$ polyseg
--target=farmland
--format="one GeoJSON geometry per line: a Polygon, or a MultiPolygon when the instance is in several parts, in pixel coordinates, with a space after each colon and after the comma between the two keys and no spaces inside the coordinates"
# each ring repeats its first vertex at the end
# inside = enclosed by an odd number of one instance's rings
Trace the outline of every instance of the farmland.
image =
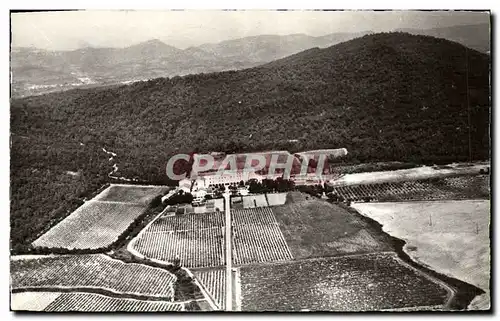
{"type": "Polygon", "coordinates": [[[267,262],[291,260],[292,256],[281,231],[277,224],[260,225],[254,224],[246,225],[236,226],[234,230],[234,246],[235,252],[233,256],[234,264],[239,265],[260,262],[267,262]]]}
{"type": "Polygon", "coordinates": [[[284,205],[271,208],[277,220],[292,254],[295,259],[330,256],[353,253],[363,253],[393,250],[392,243],[389,237],[379,232],[361,216],[351,213],[346,208],[323,201],[314,199],[306,200],[301,193],[292,192],[287,195],[290,201],[284,205]]]}
{"type": "Polygon", "coordinates": [[[71,311],[86,312],[152,312],[179,311],[183,311],[183,305],[178,303],[173,303],[165,301],[152,301],[111,297],[100,294],[83,292],[61,293],[63,292],[20,292],[12,294],[11,303],[11,309],[15,311],[34,311],[57,312],[67,312],[71,311]]]}
{"type": "Polygon", "coordinates": [[[213,298],[220,309],[225,309],[225,297],[226,275],[224,269],[204,269],[202,270],[193,270],[194,275],[205,288],[213,298]]]}
{"type": "MultiPolygon", "coordinates": [[[[223,243],[223,213],[219,212],[198,214],[188,214],[165,217],[160,217],[153,221],[131,244],[131,249],[141,256],[148,258],[171,262],[178,254],[182,265],[191,268],[220,266],[224,264],[223,243]]],[[[244,264],[288,260],[293,258],[272,211],[266,207],[260,207],[251,209],[236,209],[232,210],[234,228],[234,264],[244,264]]]]}
{"type": "Polygon", "coordinates": [[[378,253],[322,259],[306,260],[297,262],[255,266],[241,268],[242,296],[242,311],[297,311],[303,309],[308,309],[314,311],[360,311],[401,308],[418,306],[424,309],[428,306],[445,305],[450,296],[449,290],[440,284],[429,279],[400,261],[394,253],[378,253]]]}
{"type": "Polygon", "coordinates": [[[113,184],[94,198],[94,200],[102,201],[115,202],[135,203],[140,204],[148,205],[152,201],[154,197],[165,194],[170,188],[166,186],[149,186],[127,185],[117,185],[113,184]]]}
{"type": "Polygon", "coordinates": [[[490,253],[489,225],[490,221],[490,202],[483,200],[465,200],[461,201],[444,201],[400,203],[359,203],[353,205],[359,212],[381,223],[384,231],[407,242],[404,248],[405,252],[414,260],[432,268],[436,271],[472,284],[486,291],[486,295],[480,296],[475,304],[485,308],[489,307],[490,253]]]}
{"type": "Polygon", "coordinates": [[[234,225],[259,224],[270,224],[277,223],[276,219],[273,213],[270,208],[255,208],[257,209],[237,210],[232,210],[232,216],[234,225]]]}
{"type": "Polygon", "coordinates": [[[162,312],[179,311],[183,310],[183,305],[164,301],[151,301],[131,299],[125,299],[105,296],[100,294],[90,293],[84,293],[75,292],[71,293],[63,293],[43,310],[47,312],[65,312],[69,311],[90,312],[162,312]]]}
{"type": "Polygon", "coordinates": [[[178,254],[182,265],[190,268],[195,267],[220,266],[224,264],[223,245],[223,233],[221,228],[212,228],[211,229],[155,232],[146,232],[140,236],[134,244],[133,249],[142,255],[147,258],[159,260],[167,262],[172,262],[178,254]]]}
{"type": "Polygon", "coordinates": [[[11,280],[12,288],[28,290],[32,289],[43,290],[66,289],[85,289],[86,291],[116,293],[132,296],[143,296],[169,299],[173,298],[173,285],[176,279],[174,275],[164,270],[139,264],[124,263],[101,254],[96,255],[60,256],[37,258],[22,260],[11,260],[11,280]]]}
{"type": "Polygon", "coordinates": [[[155,220],[132,241],[130,248],[141,256],[162,261],[172,262],[178,254],[182,265],[188,267],[196,267],[219,266],[224,264],[223,245],[223,229],[222,231],[223,218],[222,213],[205,213],[203,214],[187,214],[178,216],[162,217],[155,220]]]}
{"type": "Polygon", "coordinates": [[[231,204],[230,206],[231,210],[236,209],[243,209],[244,207],[243,199],[242,196],[232,196],[231,199],[231,204]]]}
{"type": "Polygon", "coordinates": [[[233,263],[236,265],[248,264],[252,263],[291,260],[292,256],[275,217],[270,208],[259,208],[239,210],[233,210],[233,221],[234,229],[233,234],[234,246],[233,263]]]}
{"type": "Polygon", "coordinates": [[[473,199],[478,198],[485,199],[489,198],[489,176],[485,175],[476,175],[472,176],[460,176],[454,177],[434,178],[422,180],[414,180],[398,182],[392,182],[338,186],[333,186],[333,194],[344,199],[349,199],[353,201],[361,201],[367,198],[376,201],[383,201],[387,202],[394,201],[419,200],[461,199],[473,199]]]}
{"type": "Polygon", "coordinates": [[[20,292],[18,293],[11,293],[11,309],[15,311],[42,311],[55,300],[61,295],[61,293],[55,292],[20,292]]]}
{"type": "Polygon", "coordinates": [[[285,204],[286,200],[287,193],[267,193],[266,196],[269,206],[274,206],[281,205],[285,204]]]}
{"type": "Polygon", "coordinates": [[[247,209],[248,208],[263,207],[267,207],[268,205],[266,198],[264,194],[257,194],[259,195],[254,195],[242,196],[243,204],[243,208],[247,209]]]}
{"type": "Polygon", "coordinates": [[[155,186],[151,187],[127,185],[111,185],[92,200],[85,203],[63,220],[33,242],[33,246],[37,247],[75,249],[98,249],[107,247],[113,244],[118,238],[129,226],[145,212],[153,198],[168,190],[168,187],[155,186]]]}
{"type": "Polygon", "coordinates": [[[389,170],[363,172],[351,174],[347,174],[330,181],[331,184],[343,186],[346,185],[372,184],[377,183],[390,183],[406,181],[434,179],[476,175],[486,168],[490,166],[490,162],[477,162],[473,163],[455,163],[439,166],[420,166],[403,169],[389,170]]]}
{"type": "Polygon", "coordinates": [[[149,233],[157,232],[176,231],[192,230],[199,229],[214,228],[223,227],[224,220],[223,213],[212,212],[212,213],[193,214],[189,214],[165,217],[161,217],[152,224],[147,231],[149,233]]]}
{"type": "MultiPolygon", "coordinates": [[[[189,267],[212,267],[226,263],[230,273],[232,247],[243,271],[243,310],[290,309],[366,310],[438,307],[448,302],[448,290],[397,259],[393,244],[400,244],[380,231],[374,222],[341,205],[332,205],[306,195],[300,200],[288,195],[276,201],[269,215],[252,199],[235,201],[234,230],[227,215],[226,236],[217,215],[156,220],[136,236],[150,202],[164,191],[154,188],[113,186],[74,212],[97,188],[114,180],[114,175],[139,182],[174,184],[166,175],[165,162],[174,155],[222,150],[231,153],[276,149],[306,150],[344,146],[352,152],[340,162],[390,161],[412,161],[420,163],[486,159],[491,156],[489,130],[491,107],[490,76],[490,56],[443,39],[396,32],[368,35],[324,49],[314,48],[262,66],[238,71],[153,79],[128,85],[79,90],[11,101],[11,228],[12,253],[63,253],[65,249],[91,249],[143,264],[125,263],[100,255],[41,257],[11,262],[11,282],[16,291],[60,291],[65,299],[43,297],[44,309],[56,301],[64,305],[68,302],[107,309],[142,301],[158,304],[177,297],[174,289],[192,285],[187,277],[183,279],[154,266],[162,265],[142,257],[170,261],[179,254],[182,265],[189,267]],[[117,159],[110,158],[104,147],[111,148],[117,159]],[[237,210],[247,210],[245,217],[237,217],[237,210]],[[229,255],[224,263],[224,240],[229,255]],[[229,236],[228,230],[234,231],[234,244],[229,236]]],[[[353,190],[337,191],[355,199],[396,200],[485,197],[480,184],[462,189],[460,181],[441,187],[437,183],[423,192],[424,186],[377,186],[373,193],[366,181],[353,190]]],[[[129,51],[131,55],[155,56],[158,51],[176,57],[177,49],[152,41],[152,47],[137,46],[129,51]]],[[[102,69],[101,48],[71,51],[71,60],[78,60],[79,52],[92,52],[96,59],[94,67],[102,69]]],[[[215,273],[205,280],[217,294],[220,275],[215,273]]],[[[304,38],[293,36],[277,43],[285,47],[304,38]]],[[[476,234],[482,237],[483,225],[470,220],[476,234]]],[[[407,246],[408,252],[418,253],[424,246],[407,246]]],[[[191,167],[191,157],[178,168],[191,167]]],[[[461,253],[465,260],[469,254],[465,245],[461,253]]],[[[448,260],[442,249],[435,252],[448,260]]],[[[429,225],[435,224],[430,210],[429,225]]],[[[468,274],[482,273],[479,267],[468,274]]],[[[464,241],[476,242],[465,234],[464,241]]],[[[160,59],[164,65],[172,64],[166,59],[160,59]]]]}
{"type": "Polygon", "coordinates": [[[33,242],[33,245],[39,247],[75,249],[96,249],[106,247],[112,244],[127,228],[132,223],[145,211],[145,207],[141,205],[103,202],[93,201],[88,201],[69,216],[33,242]]]}
{"type": "Polygon", "coordinates": [[[197,206],[193,207],[191,205],[187,205],[186,208],[186,212],[202,213],[211,212],[224,211],[224,202],[223,198],[217,198],[215,199],[211,199],[206,201],[206,205],[197,206]]]}
{"type": "MultiPolygon", "coordinates": [[[[237,208],[232,208],[233,264],[241,269],[241,286],[234,292],[241,292],[241,307],[243,311],[279,310],[293,311],[303,309],[345,311],[426,309],[446,309],[455,290],[430,276],[402,262],[396,255],[391,238],[376,228],[371,220],[342,205],[336,205],[296,192],[260,195],[248,199],[260,199],[273,206],[253,206],[241,196],[237,208]],[[269,195],[278,195],[273,201],[267,202],[269,195]]],[[[11,261],[12,285],[15,291],[55,291],[61,294],[27,294],[15,293],[20,308],[50,311],[173,311],[209,308],[209,304],[193,302],[186,305],[173,303],[175,276],[163,270],[140,264],[124,263],[101,254],[74,256],[53,256],[11,261]],[[26,303],[26,295],[41,296],[39,305],[31,305],[26,303]]],[[[137,257],[170,262],[178,255],[182,265],[190,269],[218,307],[223,309],[225,305],[225,270],[217,267],[224,265],[224,212],[206,212],[167,216],[160,214],[130,242],[128,249],[137,257]]],[[[110,194],[102,193],[96,198],[107,200],[90,201],[85,204],[123,206],[127,209],[145,207],[129,198],[126,202],[116,201],[116,190],[110,194]]],[[[465,182],[462,177],[446,178],[448,186],[460,187],[476,180],[465,182]]],[[[428,266],[428,262],[419,260],[420,246],[409,244],[409,253],[418,262],[428,266]]],[[[421,212],[440,212],[434,208],[419,210],[404,210],[409,219],[421,212]]],[[[463,218],[462,226],[474,227],[474,231],[486,229],[485,223],[473,224],[463,218]]],[[[490,273],[471,265],[470,276],[490,273]]],[[[421,185],[413,185],[413,191],[409,186],[405,192],[416,194],[421,185]]],[[[435,229],[447,219],[433,221],[435,229]]],[[[467,278],[454,274],[446,274],[467,282],[467,278]]],[[[475,213],[475,209],[464,207],[464,212],[475,213]]],[[[377,205],[372,203],[362,203],[353,205],[377,205]]],[[[78,235],[65,237],[77,239],[78,235]]],[[[58,231],[57,226],[50,231],[58,231]]]]}

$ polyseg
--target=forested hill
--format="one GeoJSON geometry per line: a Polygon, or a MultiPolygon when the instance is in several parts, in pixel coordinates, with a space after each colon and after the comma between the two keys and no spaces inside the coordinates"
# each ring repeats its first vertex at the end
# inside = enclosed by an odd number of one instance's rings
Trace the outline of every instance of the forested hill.
{"type": "Polygon", "coordinates": [[[472,152],[474,159],[489,158],[489,56],[443,39],[399,33],[385,33],[365,36],[324,49],[313,49],[258,67],[238,71],[185,76],[170,79],[162,78],[121,87],[78,90],[14,100],[11,105],[12,157],[12,206],[14,219],[19,213],[27,217],[57,210],[63,212],[66,204],[75,198],[75,189],[82,195],[93,186],[108,179],[106,173],[112,169],[106,154],[101,151],[102,147],[117,153],[118,175],[158,182],[165,179],[165,166],[169,156],[177,152],[224,150],[230,151],[282,149],[294,150],[346,147],[352,158],[359,161],[402,160],[433,162],[448,162],[468,159],[468,105],[470,109],[472,152]],[[80,171],[80,176],[68,176],[65,171],[80,171]],[[466,88],[467,81],[469,86],[469,100],[466,88]]]}

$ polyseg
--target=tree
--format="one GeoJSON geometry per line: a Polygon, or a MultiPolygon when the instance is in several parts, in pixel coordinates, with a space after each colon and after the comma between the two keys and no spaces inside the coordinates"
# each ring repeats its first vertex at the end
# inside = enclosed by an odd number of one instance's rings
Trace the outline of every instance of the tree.
{"type": "Polygon", "coordinates": [[[166,205],[186,204],[187,204],[192,202],[194,198],[192,194],[190,193],[178,193],[172,196],[163,203],[166,205]]]}
{"type": "Polygon", "coordinates": [[[263,190],[263,185],[260,183],[255,179],[251,179],[250,181],[249,179],[249,192],[252,193],[261,193],[263,190]]]}

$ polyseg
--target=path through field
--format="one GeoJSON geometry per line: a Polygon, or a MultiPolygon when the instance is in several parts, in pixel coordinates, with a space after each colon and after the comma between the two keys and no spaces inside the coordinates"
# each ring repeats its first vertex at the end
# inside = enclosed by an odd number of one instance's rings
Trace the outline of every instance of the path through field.
{"type": "Polygon", "coordinates": [[[226,274],[226,311],[232,311],[232,294],[233,290],[232,281],[232,245],[231,247],[232,239],[232,226],[230,204],[230,196],[229,192],[224,194],[225,204],[225,240],[226,274]]]}

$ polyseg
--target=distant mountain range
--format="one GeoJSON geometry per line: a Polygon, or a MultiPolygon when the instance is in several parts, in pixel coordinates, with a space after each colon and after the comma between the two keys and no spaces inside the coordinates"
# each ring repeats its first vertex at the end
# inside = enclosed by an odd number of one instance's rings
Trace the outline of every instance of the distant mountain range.
{"type": "MultiPolygon", "coordinates": [[[[372,31],[355,33],[335,33],[319,37],[297,34],[283,36],[273,35],[263,35],[225,41],[213,44],[204,44],[182,50],[166,44],[156,39],[148,41],[124,48],[98,48],[88,47],[70,51],[49,51],[32,48],[12,48],[11,55],[12,85],[12,96],[16,97],[64,90],[76,87],[86,87],[129,83],[153,78],[241,69],[257,66],[315,47],[323,48],[366,35],[372,31]]],[[[414,34],[435,36],[457,42],[476,50],[488,53],[490,46],[490,32],[487,24],[421,30],[411,29],[398,30],[414,34]]]]}
{"type": "Polygon", "coordinates": [[[442,38],[462,44],[468,47],[484,53],[490,53],[490,24],[478,24],[476,25],[468,25],[447,27],[421,30],[417,29],[399,29],[395,31],[407,32],[411,34],[433,36],[433,37],[442,38]]]}

